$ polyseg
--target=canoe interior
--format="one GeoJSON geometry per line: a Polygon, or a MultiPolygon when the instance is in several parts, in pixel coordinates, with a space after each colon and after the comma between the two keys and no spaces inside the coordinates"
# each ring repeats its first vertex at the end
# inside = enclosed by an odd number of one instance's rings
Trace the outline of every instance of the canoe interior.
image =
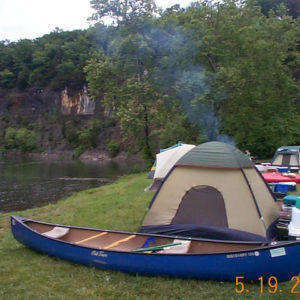
{"type": "MultiPolygon", "coordinates": [[[[263,245],[260,243],[239,243],[204,241],[192,240],[187,240],[180,238],[165,237],[155,236],[155,240],[151,236],[140,234],[116,232],[84,228],[68,227],[64,226],[60,228],[69,228],[68,232],[61,237],[55,239],[81,246],[96,249],[115,251],[134,251],[142,247],[147,240],[149,241],[147,247],[155,247],[161,245],[176,243],[188,243],[185,241],[189,241],[187,249],[181,250],[175,251],[176,254],[184,253],[191,254],[209,254],[231,252],[256,249],[263,245]]],[[[59,225],[55,225],[40,223],[32,221],[24,221],[25,224],[39,234],[45,235],[59,225]]],[[[168,249],[177,249],[173,246],[154,252],[155,253],[163,253],[172,254],[172,250],[168,252],[168,249]]]]}

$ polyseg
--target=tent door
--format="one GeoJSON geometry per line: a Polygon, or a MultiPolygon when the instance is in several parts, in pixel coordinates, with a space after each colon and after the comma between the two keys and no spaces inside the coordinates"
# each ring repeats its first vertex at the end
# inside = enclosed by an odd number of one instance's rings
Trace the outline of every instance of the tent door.
{"type": "Polygon", "coordinates": [[[211,186],[201,185],[203,186],[196,186],[187,191],[183,197],[181,202],[171,224],[193,224],[214,226],[221,227],[228,227],[227,217],[226,212],[224,200],[222,194],[216,189],[211,186]]]}
{"type": "Polygon", "coordinates": [[[291,155],[289,154],[284,154],[282,160],[282,166],[289,166],[290,164],[291,155]]]}

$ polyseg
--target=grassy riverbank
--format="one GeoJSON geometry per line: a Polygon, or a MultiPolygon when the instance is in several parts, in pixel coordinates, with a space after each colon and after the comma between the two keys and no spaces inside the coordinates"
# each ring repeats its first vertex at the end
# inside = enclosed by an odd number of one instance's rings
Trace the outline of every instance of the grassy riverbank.
{"type": "MultiPolygon", "coordinates": [[[[236,286],[234,282],[229,283],[168,278],[139,276],[130,275],[111,271],[105,271],[75,264],[34,252],[14,240],[11,234],[9,224],[9,214],[2,214],[0,220],[0,299],[31,299],[115,299],[205,299],[298,299],[299,294],[291,294],[292,282],[280,283],[277,291],[274,295],[267,291],[267,283],[262,294],[258,284],[245,284],[249,291],[239,295],[235,291],[236,286]]],[[[133,231],[138,231],[150,200],[151,200],[153,193],[143,191],[150,181],[145,179],[146,173],[124,176],[112,184],[78,193],[55,204],[42,207],[14,213],[20,215],[44,221],[81,226],[133,231]]],[[[295,290],[300,291],[300,284],[295,290]]]]}

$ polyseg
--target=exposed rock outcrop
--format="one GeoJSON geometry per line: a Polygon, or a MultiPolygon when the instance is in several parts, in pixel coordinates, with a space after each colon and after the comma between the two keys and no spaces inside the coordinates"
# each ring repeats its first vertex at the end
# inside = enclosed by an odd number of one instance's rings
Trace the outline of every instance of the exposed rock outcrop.
{"type": "MultiPolygon", "coordinates": [[[[118,124],[106,119],[114,117],[114,110],[105,110],[99,99],[94,101],[90,99],[87,88],[84,87],[80,90],[73,90],[66,88],[61,91],[55,91],[48,89],[33,88],[23,91],[12,90],[0,91],[0,147],[5,145],[4,138],[6,128],[11,127],[19,128],[24,127],[35,132],[37,136],[39,146],[40,154],[35,154],[49,158],[54,157],[72,157],[81,146],[78,143],[78,137],[81,133],[81,138],[84,139],[84,135],[88,135],[88,131],[91,127],[94,120],[101,124],[94,146],[85,148],[82,144],[83,151],[80,158],[84,159],[111,160],[107,147],[108,141],[115,141],[118,145],[120,151],[124,151],[123,155],[119,155],[113,159],[127,160],[124,155],[130,142],[124,140],[118,124]]],[[[133,156],[139,156],[137,152],[133,156]]]]}
{"type": "MultiPolygon", "coordinates": [[[[85,86],[80,90],[73,90],[66,88],[62,91],[54,91],[49,89],[33,88],[24,91],[12,90],[0,91],[0,137],[4,136],[6,127],[17,127],[15,128],[25,127],[36,132],[41,149],[53,152],[59,152],[63,151],[70,152],[70,147],[72,148],[69,135],[74,134],[80,129],[84,127],[91,119],[96,119],[104,123],[103,109],[99,100],[93,101],[89,99],[87,88],[85,86]]],[[[0,139],[0,147],[1,145],[1,137],[0,139]]]]}
{"type": "Polygon", "coordinates": [[[88,94],[87,86],[83,86],[82,90],[70,93],[67,87],[61,92],[61,112],[64,114],[68,115],[72,114],[83,115],[93,115],[95,112],[95,101],[91,100],[88,94]]]}

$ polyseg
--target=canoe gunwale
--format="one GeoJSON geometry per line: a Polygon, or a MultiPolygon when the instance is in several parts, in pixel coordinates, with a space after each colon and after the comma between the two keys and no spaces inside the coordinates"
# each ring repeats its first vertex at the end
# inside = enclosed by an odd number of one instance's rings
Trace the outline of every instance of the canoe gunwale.
{"type": "Polygon", "coordinates": [[[248,246],[260,244],[259,242],[249,241],[240,241],[218,240],[211,239],[193,238],[181,236],[174,236],[158,234],[154,234],[133,232],[113,230],[92,228],[88,227],[75,226],[52,223],[34,220],[33,219],[16,216],[12,215],[11,219],[16,221],[29,230],[33,233],[45,239],[65,244],[72,245],[76,247],[87,248],[92,250],[108,252],[119,253],[123,253],[143,255],[167,255],[188,256],[211,255],[223,255],[235,253],[238,254],[253,251],[269,250],[282,247],[287,247],[296,245],[300,244],[300,240],[292,241],[276,241],[269,244],[261,243],[261,246],[251,248],[242,250],[228,250],[221,252],[181,253],[169,253],[169,254],[153,252],[154,253],[147,253],[124,250],[125,251],[111,249],[99,248],[78,244],[75,242],[64,241],[64,240],[58,238],[54,238],[46,236],[27,225],[26,222],[31,222],[45,225],[56,226],[72,229],[78,229],[98,231],[110,233],[116,233],[133,235],[141,236],[156,237],[174,239],[180,239],[184,240],[204,242],[215,243],[233,244],[237,244],[250,245],[248,246]]]}

